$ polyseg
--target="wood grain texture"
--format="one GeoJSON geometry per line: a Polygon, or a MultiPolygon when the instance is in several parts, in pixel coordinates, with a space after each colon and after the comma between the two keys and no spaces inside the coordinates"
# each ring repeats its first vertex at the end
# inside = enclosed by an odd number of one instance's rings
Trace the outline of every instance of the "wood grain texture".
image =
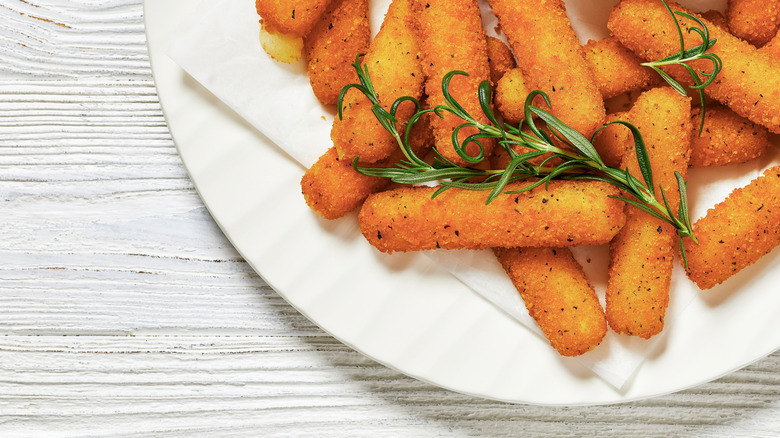
{"type": "Polygon", "coordinates": [[[777,437],[780,430],[780,354],[776,354],[709,384],[650,400],[613,406],[556,408],[496,403],[445,391],[390,370],[345,347],[300,315],[263,282],[226,241],[199,200],[178,157],[157,100],[146,51],[140,0],[7,0],[0,3],[0,367],[0,436],[375,436],[379,437],[468,436],[694,436],[777,437]]]}

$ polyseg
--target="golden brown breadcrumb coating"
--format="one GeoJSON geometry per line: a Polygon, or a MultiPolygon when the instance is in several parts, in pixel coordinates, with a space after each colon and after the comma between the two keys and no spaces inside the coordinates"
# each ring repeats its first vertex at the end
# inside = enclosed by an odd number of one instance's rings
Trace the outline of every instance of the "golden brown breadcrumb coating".
{"type": "Polygon", "coordinates": [[[307,59],[307,70],[314,94],[320,102],[326,105],[336,105],[341,88],[349,84],[358,82],[358,78],[352,64],[359,53],[365,53],[371,40],[368,16],[368,0],[334,0],[304,39],[304,48],[307,59]]]}
{"type": "Polygon", "coordinates": [[[498,81],[495,94],[495,103],[496,109],[504,118],[508,122],[516,125],[525,118],[524,109],[525,102],[530,92],[526,85],[521,68],[514,68],[505,73],[503,77],[498,81]]]}
{"type": "Polygon", "coordinates": [[[734,190],[727,199],[711,208],[704,217],[695,222],[694,227],[698,245],[687,239],[685,245],[688,263],[687,276],[702,289],[709,289],[725,281],[747,266],[753,264],[780,244],[780,165],[766,170],[763,175],[754,180],[747,186],[734,190]]]}
{"type": "Polygon", "coordinates": [[[776,60],[780,61],[780,34],[780,33],[776,36],[765,45],[758,50],[759,52],[767,55],[771,57],[776,60]]]}
{"type": "Polygon", "coordinates": [[[608,99],[633,90],[644,89],[650,86],[660,84],[663,80],[652,69],[642,66],[640,60],[629,50],[613,37],[609,37],[598,41],[590,41],[583,47],[586,59],[593,72],[595,81],[603,98],[608,99]]]}
{"type": "Polygon", "coordinates": [[[701,13],[701,17],[707,20],[715,26],[725,31],[728,31],[728,25],[726,17],[718,10],[713,9],[701,13]]]}
{"type": "MultiPolygon", "coordinates": [[[[408,24],[411,19],[411,0],[393,0],[380,30],[370,45],[368,52],[363,61],[369,72],[374,88],[383,107],[388,110],[395,100],[404,96],[421,98],[423,87],[423,75],[417,54],[418,50],[416,36],[408,24]]],[[[398,147],[396,141],[377,121],[371,109],[371,103],[362,93],[355,89],[351,89],[344,98],[343,109],[343,119],[336,118],[330,135],[341,158],[350,161],[358,155],[361,161],[368,163],[380,161],[391,155],[398,147]]],[[[413,112],[413,105],[405,102],[396,115],[400,124],[405,123],[413,112]]],[[[406,127],[400,126],[398,131],[402,132],[406,127]]]]}
{"type": "Polygon", "coordinates": [[[593,73],[585,60],[582,47],[570,24],[563,2],[559,0],[490,0],[489,3],[497,17],[522,70],[529,89],[533,90],[538,89],[548,94],[552,103],[551,113],[588,138],[603,124],[605,113],[603,100],[593,77],[593,73]]]}
{"type": "MultiPolygon", "coordinates": [[[[672,226],[630,205],[626,205],[627,223],[610,244],[610,258],[609,277],[606,295],[606,310],[607,320],[611,328],[618,333],[648,338],[662,331],[669,295],[669,289],[673,263],[676,232],[672,226]]],[[[660,199],[660,188],[663,187],[672,210],[676,212],[680,201],[674,171],[686,176],[690,151],[691,115],[690,98],[685,97],[668,87],[651,89],[641,95],[627,117],[641,132],[646,146],[652,170],[656,196],[660,199]]],[[[641,174],[634,148],[629,148],[621,165],[639,178],[641,174]]]]}
{"type": "MultiPolygon", "coordinates": [[[[483,113],[478,98],[478,87],[481,82],[490,80],[486,36],[482,26],[480,11],[477,0],[414,0],[414,15],[416,19],[422,67],[425,74],[425,90],[432,106],[445,103],[442,87],[442,80],[446,74],[454,70],[465,71],[469,76],[456,76],[450,81],[449,91],[452,97],[465,108],[468,113],[481,122],[490,123],[483,113]]],[[[434,118],[431,122],[438,152],[451,161],[459,165],[465,165],[466,161],[456,152],[452,142],[452,133],[464,120],[449,113],[445,113],[443,118],[434,118]]],[[[466,128],[459,131],[459,139],[463,139],[478,132],[473,128],[466,128]]],[[[490,153],[496,142],[485,140],[481,140],[486,156],[490,153]]],[[[479,155],[479,147],[471,143],[466,149],[466,153],[472,157],[479,155]]]]}
{"type": "Polygon", "coordinates": [[[334,146],[332,147],[311,167],[306,171],[301,181],[302,193],[306,202],[310,208],[325,218],[330,220],[339,218],[359,207],[369,195],[383,189],[390,183],[390,179],[367,176],[359,173],[353,168],[351,160],[340,160],[334,146]]]}
{"type": "Polygon", "coordinates": [[[733,35],[746,41],[755,46],[761,46],[765,44],[776,35],[780,26],[780,0],[729,0],[726,15],[729,30],[733,35]]]}
{"type": "MultiPolygon", "coordinates": [[[[382,252],[401,252],[440,248],[446,249],[539,246],[555,247],[571,245],[599,244],[608,242],[622,226],[625,219],[622,202],[607,196],[617,194],[615,187],[606,183],[590,181],[552,181],[546,191],[544,185],[520,194],[502,194],[486,206],[488,192],[459,189],[450,189],[431,200],[436,187],[405,187],[374,194],[366,200],[359,214],[360,229],[367,240],[382,252]]],[[[508,190],[517,189],[529,183],[517,183],[508,186],[508,190]]]]}
{"type": "Polygon", "coordinates": [[[515,58],[510,49],[504,42],[497,38],[489,36],[487,36],[487,50],[490,73],[490,77],[491,83],[495,86],[504,74],[516,66],[515,58]]]}
{"type": "MultiPolygon", "coordinates": [[[[736,113],[768,128],[771,132],[780,133],[780,80],[780,63],[749,44],[712,25],[705,20],[712,38],[717,39],[717,43],[709,50],[722,58],[723,68],[715,81],[704,89],[706,94],[732,109],[736,113]]],[[[648,61],[661,59],[679,51],[680,46],[675,25],[663,4],[655,0],[623,0],[611,11],[608,27],[624,46],[628,47],[640,58],[648,61]]],[[[683,29],[686,47],[693,47],[700,44],[701,40],[696,33],[686,31],[693,21],[678,16],[678,21],[683,29]]],[[[669,68],[668,72],[678,80],[688,83],[692,81],[689,74],[681,67],[669,68]]],[[[711,64],[704,59],[689,64],[697,71],[712,71],[711,64]]],[[[673,10],[690,11],[673,2],[668,3],[673,10]]]]}
{"type": "Polygon", "coordinates": [[[518,248],[514,249],[494,248],[494,252],[523,299],[529,312],[553,347],[563,356],[577,356],[591,350],[601,342],[607,331],[607,325],[603,309],[593,288],[588,281],[581,267],[574,258],[568,248],[518,248]]]}
{"type": "Polygon", "coordinates": [[[258,14],[262,17],[264,24],[269,26],[273,29],[282,33],[300,37],[304,36],[311,30],[318,19],[324,12],[332,0],[256,0],[256,9],[258,14]]]}
{"type": "Polygon", "coordinates": [[[689,166],[695,168],[727,165],[732,164],[743,163],[764,155],[770,146],[767,129],[762,126],[757,125],[738,115],[729,109],[721,106],[708,106],[705,112],[704,131],[698,136],[698,129],[701,118],[701,108],[692,109],[692,124],[695,130],[691,145],[691,156],[689,166]]]}
{"type": "Polygon", "coordinates": [[[664,325],[665,312],[669,301],[669,291],[676,241],[674,228],[665,222],[650,216],[632,207],[626,211],[627,223],[610,245],[610,263],[608,289],[606,295],[606,312],[609,326],[617,333],[641,337],[647,339],[661,332],[664,325]]]}

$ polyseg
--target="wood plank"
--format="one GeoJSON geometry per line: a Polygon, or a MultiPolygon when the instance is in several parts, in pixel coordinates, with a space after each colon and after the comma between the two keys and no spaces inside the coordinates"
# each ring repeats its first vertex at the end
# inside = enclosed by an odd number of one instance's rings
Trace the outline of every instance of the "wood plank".
{"type": "Polygon", "coordinates": [[[771,406],[780,386],[778,355],[702,388],[626,405],[580,408],[555,408],[513,405],[482,400],[446,391],[404,376],[379,365],[326,336],[292,337],[258,336],[86,336],[74,337],[46,336],[34,337],[6,336],[0,343],[0,364],[14,363],[13,370],[3,369],[0,385],[0,425],[12,423],[17,427],[63,424],[111,424],[115,431],[139,424],[159,433],[166,429],[152,427],[165,418],[166,427],[187,433],[228,433],[249,432],[252,428],[280,436],[290,427],[304,436],[355,436],[370,431],[386,437],[410,432],[412,437],[448,431],[463,437],[478,432],[496,436],[513,436],[521,425],[525,433],[546,436],[565,434],[619,436],[641,431],[644,436],[691,433],[706,435],[712,429],[729,436],[749,436],[744,427],[752,427],[752,436],[768,436],[780,426],[780,406],[771,406]]]}

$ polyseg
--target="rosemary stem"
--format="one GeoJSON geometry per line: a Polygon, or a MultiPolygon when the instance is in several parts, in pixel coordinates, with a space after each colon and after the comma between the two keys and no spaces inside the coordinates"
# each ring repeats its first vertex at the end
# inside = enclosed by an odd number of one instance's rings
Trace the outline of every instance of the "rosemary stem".
{"type": "Polygon", "coordinates": [[[643,66],[650,67],[654,67],[673,65],[678,65],[685,62],[692,61],[699,58],[685,58],[681,59],[666,61],[661,61],[647,62],[640,64],[643,66]]]}
{"type": "MultiPolygon", "coordinates": [[[[540,142],[529,141],[511,133],[506,133],[506,138],[519,143],[528,148],[533,149],[536,151],[555,154],[564,156],[573,160],[582,160],[582,155],[578,154],[575,152],[560,148],[546,143],[540,142]]],[[[496,136],[500,136],[503,131],[500,130],[494,126],[481,124],[482,123],[475,122],[475,126],[481,131],[496,136]]],[[[601,164],[591,160],[581,161],[581,162],[596,170],[602,170],[603,166],[601,164]]]]}

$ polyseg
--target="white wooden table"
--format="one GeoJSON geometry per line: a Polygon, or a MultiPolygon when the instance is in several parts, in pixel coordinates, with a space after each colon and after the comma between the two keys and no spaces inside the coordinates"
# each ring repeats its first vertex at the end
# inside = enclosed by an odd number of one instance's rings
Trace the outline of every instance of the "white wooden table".
{"type": "Polygon", "coordinates": [[[780,352],[714,382],[672,395],[616,406],[556,408],[505,404],[472,398],[433,387],[388,369],[347,348],[300,315],[261,280],[227,242],[198,198],[180,161],[161,112],[149,66],[141,0],[0,0],[0,437],[13,436],[367,436],[703,436],[780,437],[780,352]]]}

